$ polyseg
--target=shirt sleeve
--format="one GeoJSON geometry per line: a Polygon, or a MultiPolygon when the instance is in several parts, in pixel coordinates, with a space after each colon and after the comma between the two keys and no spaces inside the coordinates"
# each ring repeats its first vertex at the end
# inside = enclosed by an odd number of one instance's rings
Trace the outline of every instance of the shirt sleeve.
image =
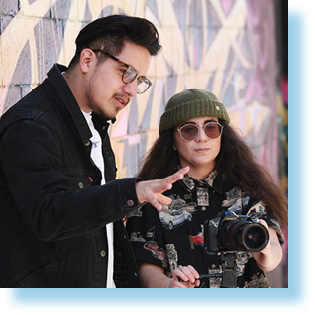
{"type": "Polygon", "coordinates": [[[165,269],[168,269],[168,263],[167,259],[165,242],[164,241],[162,227],[159,218],[158,211],[154,207],[147,203],[139,210],[130,213],[127,222],[127,229],[134,252],[136,260],[153,264],[165,269]]]}

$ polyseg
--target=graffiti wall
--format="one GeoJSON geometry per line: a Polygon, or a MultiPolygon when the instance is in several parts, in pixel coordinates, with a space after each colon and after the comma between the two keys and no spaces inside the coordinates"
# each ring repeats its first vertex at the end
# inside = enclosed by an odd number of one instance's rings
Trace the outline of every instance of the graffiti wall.
{"type": "Polygon", "coordinates": [[[252,147],[255,153],[268,168],[275,178],[277,174],[277,130],[275,112],[275,93],[276,61],[273,5],[273,1],[246,0],[83,0],[0,0],[0,115],[38,84],[43,81],[48,71],[54,63],[68,64],[75,50],[75,37],[84,25],[94,19],[114,13],[124,13],[145,17],[154,22],[159,31],[163,48],[162,52],[153,62],[149,75],[154,85],[148,92],[135,98],[127,109],[120,113],[117,121],[110,130],[113,146],[116,151],[119,177],[132,176],[137,172],[139,160],[157,137],[158,120],[169,97],[185,88],[203,88],[214,92],[226,105],[229,111],[233,124],[239,128],[252,147]]]}
{"type": "MultiPolygon", "coordinates": [[[[154,22],[159,31],[163,50],[154,60],[148,76],[155,85],[146,93],[135,97],[129,106],[120,113],[116,122],[110,129],[112,144],[117,157],[118,177],[134,176],[138,170],[139,162],[157,137],[158,121],[168,99],[174,94],[186,88],[201,88],[213,91],[227,107],[233,125],[237,127],[251,146],[255,154],[268,169],[274,178],[278,177],[276,102],[276,78],[277,74],[275,36],[274,0],[83,0],[0,0],[0,116],[17,101],[44,80],[48,71],[54,63],[68,64],[75,51],[75,38],[82,27],[92,20],[114,13],[123,13],[144,17],[154,22]]],[[[278,281],[274,286],[282,286],[278,281]]]]}

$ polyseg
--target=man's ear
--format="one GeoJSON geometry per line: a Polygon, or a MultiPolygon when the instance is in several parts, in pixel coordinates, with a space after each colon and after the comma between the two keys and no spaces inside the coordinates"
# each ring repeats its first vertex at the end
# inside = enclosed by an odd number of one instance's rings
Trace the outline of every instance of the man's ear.
{"type": "Polygon", "coordinates": [[[96,59],[96,56],[91,49],[86,48],[81,51],[80,58],[80,66],[82,73],[86,74],[88,71],[91,65],[91,60],[92,62],[95,57],[96,59]]]}

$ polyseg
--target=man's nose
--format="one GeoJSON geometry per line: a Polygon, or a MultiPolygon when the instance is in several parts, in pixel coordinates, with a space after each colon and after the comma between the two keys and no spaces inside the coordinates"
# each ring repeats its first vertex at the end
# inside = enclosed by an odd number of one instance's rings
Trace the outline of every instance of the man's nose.
{"type": "Polygon", "coordinates": [[[123,92],[127,94],[131,97],[133,97],[137,95],[137,91],[138,85],[137,79],[134,80],[134,81],[128,84],[124,85],[123,90],[123,92]]]}

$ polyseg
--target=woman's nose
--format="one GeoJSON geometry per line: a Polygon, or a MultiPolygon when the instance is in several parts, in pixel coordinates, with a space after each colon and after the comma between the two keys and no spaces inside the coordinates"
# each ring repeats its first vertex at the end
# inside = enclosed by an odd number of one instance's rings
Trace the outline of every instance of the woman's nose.
{"type": "Polygon", "coordinates": [[[198,127],[198,134],[195,140],[198,142],[203,141],[207,141],[208,139],[207,135],[205,133],[205,129],[204,131],[203,125],[199,126],[198,127]]]}

